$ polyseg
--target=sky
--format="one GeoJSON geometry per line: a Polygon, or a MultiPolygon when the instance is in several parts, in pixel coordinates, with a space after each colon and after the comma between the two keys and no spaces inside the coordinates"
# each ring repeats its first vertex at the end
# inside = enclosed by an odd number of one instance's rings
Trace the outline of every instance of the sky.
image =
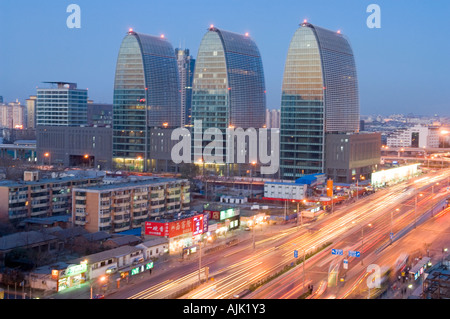
{"type": "Polygon", "coordinates": [[[265,76],[268,108],[279,108],[284,66],[289,45],[294,33],[304,19],[313,24],[332,30],[340,30],[350,41],[355,58],[358,76],[361,114],[405,114],[450,116],[450,61],[450,1],[444,0],[417,1],[395,0],[229,0],[225,1],[197,0],[134,0],[120,1],[90,0],[0,0],[0,94],[7,103],[19,99],[22,103],[30,95],[36,94],[36,87],[45,87],[44,81],[65,81],[78,83],[78,88],[89,88],[89,98],[99,103],[112,103],[116,60],[121,42],[130,27],[139,32],[154,35],[164,35],[174,47],[188,48],[195,59],[202,38],[211,24],[221,29],[243,34],[248,32],[259,48],[263,62],[265,76]],[[71,3],[81,7],[81,28],[68,28],[66,22],[71,13],[66,10],[71,3]],[[369,28],[366,22],[371,13],[366,11],[369,4],[378,4],[380,8],[381,28],[369,28]]]}

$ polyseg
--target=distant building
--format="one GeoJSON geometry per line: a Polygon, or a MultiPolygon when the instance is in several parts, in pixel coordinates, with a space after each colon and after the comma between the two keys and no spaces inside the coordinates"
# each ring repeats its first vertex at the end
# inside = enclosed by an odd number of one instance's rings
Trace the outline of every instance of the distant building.
{"type": "Polygon", "coordinates": [[[36,113],[36,126],[78,126],[87,125],[87,109],[88,91],[85,89],[77,89],[77,83],[59,82],[44,82],[50,84],[50,88],[37,88],[36,113]]]}
{"type": "Polygon", "coordinates": [[[112,127],[78,127],[38,126],[36,132],[37,138],[36,151],[38,164],[45,165],[58,165],[64,167],[76,167],[103,169],[112,169],[112,127]]]}
{"type": "Polygon", "coordinates": [[[181,212],[190,208],[190,186],[189,181],[184,179],[152,178],[145,178],[107,184],[90,187],[82,187],[74,188],[73,207],[74,212],[73,217],[73,223],[77,226],[83,227],[90,232],[101,231],[112,233],[122,232],[136,228],[143,227],[145,222],[149,218],[160,217],[181,212]]]}
{"type": "Polygon", "coordinates": [[[281,113],[280,109],[267,109],[266,112],[266,128],[270,129],[271,128],[280,128],[280,115],[281,113]]]}
{"type": "Polygon", "coordinates": [[[405,147],[428,148],[438,148],[440,140],[439,127],[428,126],[420,125],[416,125],[416,126],[404,129],[397,130],[397,131],[387,136],[387,146],[396,148],[397,147],[405,147]]]}
{"type": "Polygon", "coordinates": [[[189,49],[182,50],[176,47],[175,52],[177,59],[179,73],[180,89],[181,97],[180,95],[181,109],[181,126],[190,125],[191,123],[191,106],[192,90],[192,86],[195,64],[195,60],[189,53],[189,49]]]}
{"type": "Polygon", "coordinates": [[[6,104],[0,104],[0,127],[12,129],[23,129],[25,126],[25,108],[20,102],[16,101],[17,102],[13,102],[6,104]]]}
{"type": "Polygon", "coordinates": [[[36,106],[37,96],[31,96],[26,100],[27,116],[27,128],[30,129],[34,129],[36,126],[36,106]]]}

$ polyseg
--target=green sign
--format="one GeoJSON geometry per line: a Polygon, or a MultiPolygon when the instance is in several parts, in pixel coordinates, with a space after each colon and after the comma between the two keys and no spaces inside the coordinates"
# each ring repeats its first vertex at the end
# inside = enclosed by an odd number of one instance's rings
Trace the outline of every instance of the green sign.
{"type": "Polygon", "coordinates": [[[153,267],[153,262],[149,262],[151,263],[147,263],[145,266],[145,269],[148,270],[152,269],[153,267]]]}
{"type": "Polygon", "coordinates": [[[66,271],[66,276],[73,276],[87,271],[87,264],[79,264],[81,265],[77,265],[69,266],[66,271]]]}
{"type": "Polygon", "coordinates": [[[145,270],[149,270],[153,268],[153,262],[149,262],[151,263],[147,263],[145,266],[143,265],[136,268],[133,268],[131,271],[131,275],[135,275],[140,273],[144,271],[145,270]]]}
{"type": "Polygon", "coordinates": [[[131,275],[135,275],[140,273],[140,267],[138,267],[131,270],[131,275]]]}
{"type": "Polygon", "coordinates": [[[220,220],[224,220],[228,218],[234,217],[236,215],[234,210],[235,209],[231,208],[230,209],[223,211],[220,212],[220,220]]]}

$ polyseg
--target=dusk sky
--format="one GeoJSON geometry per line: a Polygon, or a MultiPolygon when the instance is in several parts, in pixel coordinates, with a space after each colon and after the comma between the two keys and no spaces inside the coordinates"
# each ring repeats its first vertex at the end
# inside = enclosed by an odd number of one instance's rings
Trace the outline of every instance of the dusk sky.
{"type": "Polygon", "coordinates": [[[48,0],[44,1],[26,0],[0,0],[0,93],[8,103],[17,99],[22,102],[30,95],[36,94],[36,86],[44,87],[43,81],[65,81],[78,83],[78,88],[89,88],[89,98],[97,102],[112,103],[116,60],[121,42],[130,27],[139,32],[154,35],[164,34],[174,47],[188,48],[195,59],[202,38],[211,24],[221,29],[243,34],[248,31],[259,48],[263,61],[267,93],[267,108],[280,108],[282,79],[287,52],[293,34],[304,19],[313,24],[332,30],[340,30],[350,41],[354,52],[359,80],[361,114],[409,114],[450,116],[449,62],[450,52],[450,1],[358,0],[320,0],[316,1],[290,0],[229,0],[225,1],[185,0],[130,0],[126,1],[82,0],[48,0]],[[66,7],[73,2],[81,7],[81,29],[69,29],[66,24],[67,16],[66,7]],[[381,29],[371,29],[366,25],[368,4],[379,4],[381,11],[381,29]]]}

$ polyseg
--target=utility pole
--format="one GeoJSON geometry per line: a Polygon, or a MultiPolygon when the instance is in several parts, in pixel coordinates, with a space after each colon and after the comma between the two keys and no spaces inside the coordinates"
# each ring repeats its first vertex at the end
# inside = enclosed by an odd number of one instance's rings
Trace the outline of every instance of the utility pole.
{"type": "Polygon", "coordinates": [[[201,264],[202,250],[201,241],[199,241],[199,270],[198,274],[199,280],[199,284],[201,284],[201,264]]]}

